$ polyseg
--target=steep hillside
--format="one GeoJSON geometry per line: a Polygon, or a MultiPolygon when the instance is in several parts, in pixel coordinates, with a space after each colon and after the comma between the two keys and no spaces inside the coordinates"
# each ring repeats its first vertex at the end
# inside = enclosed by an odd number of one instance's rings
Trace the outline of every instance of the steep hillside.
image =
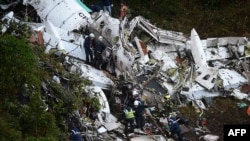
{"type": "MultiPolygon", "coordinates": [[[[250,7],[250,0],[209,0],[211,1],[203,0],[155,0],[151,1],[131,0],[125,0],[130,9],[133,16],[141,15],[157,25],[157,26],[165,29],[183,32],[185,34],[189,35],[192,28],[196,29],[201,38],[213,37],[230,36],[245,36],[250,37],[250,18],[248,13],[250,12],[249,5],[250,7]]],[[[120,0],[118,1],[113,0],[114,4],[113,9],[113,17],[119,17],[120,0]]],[[[92,4],[97,4],[101,5],[99,0],[94,0],[90,1],[84,1],[89,6],[92,4]]]]}
{"type": "MultiPolygon", "coordinates": [[[[141,15],[148,19],[159,27],[169,30],[179,31],[189,36],[191,29],[195,28],[198,32],[201,38],[229,36],[243,36],[250,37],[250,21],[249,17],[250,9],[250,1],[248,0],[188,0],[153,0],[149,1],[133,0],[126,0],[127,3],[131,10],[132,17],[139,15],[141,15]]],[[[250,124],[250,119],[246,113],[247,106],[250,105],[250,102],[229,97],[225,98],[215,98],[202,115],[207,118],[207,127],[212,133],[220,136],[220,141],[223,141],[223,126],[227,124],[250,124]]],[[[179,109],[182,115],[189,120],[189,125],[190,131],[184,134],[186,139],[194,141],[199,140],[201,133],[198,135],[194,130],[197,121],[201,113],[196,111],[192,106],[188,105],[179,109]]],[[[51,123],[47,123],[45,127],[53,129],[52,124],[51,124],[56,116],[64,115],[67,111],[60,111],[58,115],[57,110],[54,115],[42,115],[47,118],[51,119],[51,123]]],[[[112,0],[114,1],[113,14],[114,17],[119,17],[119,10],[120,6],[118,1],[112,0]]],[[[11,109],[14,114],[12,118],[20,116],[14,111],[18,105],[12,107],[11,103],[0,110],[0,113],[7,109],[11,109]]],[[[4,121],[0,126],[4,128],[7,127],[17,129],[25,126],[15,124],[15,126],[9,125],[4,121]]],[[[88,6],[94,3],[99,4],[99,0],[85,1],[88,6]]],[[[23,115],[23,119],[28,122],[31,118],[32,114],[27,116],[23,115]]],[[[20,138],[21,134],[14,129],[14,133],[18,133],[12,138],[20,138]]],[[[4,120],[9,119],[10,115],[3,114],[4,120]]],[[[52,137],[58,129],[47,135],[52,137]]],[[[63,106],[57,108],[65,107],[72,104],[64,105],[62,104],[64,101],[60,102],[63,106]]],[[[22,130],[25,131],[30,131],[30,126],[22,130]]],[[[62,133],[67,134],[67,131],[63,129],[62,133]]],[[[39,135],[43,133],[43,126],[41,126],[41,133],[39,135]]],[[[1,106],[5,101],[1,100],[0,102],[1,106]]],[[[7,11],[0,11],[1,15],[7,11]]],[[[2,76],[4,77],[7,74],[3,73],[2,76]]],[[[19,12],[17,8],[15,12],[19,12]]],[[[18,13],[23,15],[26,13],[18,13]]],[[[35,104],[34,109],[35,109],[37,106],[35,104]]],[[[26,111],[25,106],[23,111],[26,111]]],[[[8,132],[7,135],[12,133],[8,132]]],[[[26,73],[29,73],[28,69],[26,73]]],[[[21,109],[19,113],[22,113],[21,109]]],[[[66,98],[62,100],[67,100],[66,98]]],[[[60,125],[64,127],[64,125],[60,125]]]]}

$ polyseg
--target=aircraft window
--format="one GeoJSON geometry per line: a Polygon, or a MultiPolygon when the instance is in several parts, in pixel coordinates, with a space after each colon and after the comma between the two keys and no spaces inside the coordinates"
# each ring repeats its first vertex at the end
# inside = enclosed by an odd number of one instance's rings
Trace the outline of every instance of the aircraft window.
{"type": "Polygon", "coordinates": [[[216,52],[212,50],[211,53],[213,55],[217,54],[216,53],[216,52]]]}
{"type": "Polygon", "coordinates": [[[207,76],[203,77],[204,80],[208,80],[210,77],[210,75],[205,75],[207,76]]]}
{"type": "Polygon", "coordinates": [[[100,28],[102,28],[106,25],[105,24],[103,20],[100,24],[100,28]]]}
{"type": "Polygon", "coordinates": [[[198,75],[200,75],[202,73],[199,71],[197,71],[198,75]]]}
{"type": "Polygon", "coordinates": [[[215,83],[215,80],[217,79],[213,78],[211,82],[211,83],[215,83]]]}
{"type": "Polygon", "coordinates": [[[189,91],[189,87],[183,87],[184,88],[181,90],[186,91],[188,92],[189,91]]]}

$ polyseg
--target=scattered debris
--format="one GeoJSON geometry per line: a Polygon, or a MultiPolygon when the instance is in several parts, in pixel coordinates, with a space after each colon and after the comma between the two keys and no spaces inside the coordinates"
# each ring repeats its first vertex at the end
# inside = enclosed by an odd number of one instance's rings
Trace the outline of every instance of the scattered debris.
{"type": "MultiPolygon", "coordinates": [[[[59,0],[48,1],[44,0],[38,1],[23,1],[23,5],[31,5],[36,11],[41,21],[40,23],[21,21],[27,23],[34,31],[31,42],[43,43],[46,49],[45,53],[50,54],[54,54],[63,58],[63,64],[68,72],[79,74],[81,78],[88,78],[92,83],[92,85],[84,88],[89,97],[93,97],[98,98],[102,106],[97,113],[97,117],[94,121],[89,119],[85,116],[80,115],[78,110],[77,119],[83,128],[81,132],[82,137],[88,140],[122,140],[126,138],[123,134],[123,126],[111,112],[110,103],[118,105],[111,108],[120,108],[128,103],[129,96],[140,98],[146,103],[153,106],[147,112],[147,122],[145,127],[145,131],[137,131],[129,137],[131,141],[163,141],[170,140],[165,133],[167,129],[168,121],[160,111],[164,111],[164,95],[169,94],[177,106],[183,106],[191,102],[200,114],[204,111],[209,103],[204,102],[204,99],[208,98],[230,96],[250,101],[249,90],[249,56],[248,51],[250,46],[249,41],[246,37],[231,37],[209,38],[202,41],[194,28],[191,31],[190,37],[186,37],[180,32],[170,31],[159,28],[153,25],[147,20],[141,16],[134,17],[130,22],[126,17],[122,20],[112,17],[103,11],[97,12],[90,14],[90,10],[83,3],[79,4],[77,1],[59,0]],[[87,32],[91,32],[98,36],[103,36],[107,47],[104,56],[111,54],[113,60],[115,65],[108,58],[108,64],[104,70],[100,70],[92,66],[85,63],[85,52],[83,48],[83,43],[87,32]],[[158,120],[163,126],[158,125],[158,120]]],[[[205,127],[199,126],[193,129],[197,135],[209,133],[199,138],[208,141],[217,141],[219,136],[214,135],[205,127]]],[[[1,30],[3,35],[8,29],[8,23],[17,21],[12,11],[1,19],[3,21],[7,19],[7,22],[1,30]]],[[[61,79],[68,80],[55,75],[52,78],[59,84],[61,84],[61,79]]],[[[5,9],[19,1],[5,5],[1,5],[2,9],[5,9]]],[[[182,127],[187,133],[191,130],[183,123],[182,127]]],[[[238,107],[246,107],[245,103],[238,103],[238,107]]]]}

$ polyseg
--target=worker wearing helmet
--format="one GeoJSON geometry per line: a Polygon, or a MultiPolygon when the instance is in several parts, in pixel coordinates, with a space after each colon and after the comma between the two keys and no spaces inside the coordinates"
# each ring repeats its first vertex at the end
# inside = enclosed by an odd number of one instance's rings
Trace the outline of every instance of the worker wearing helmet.
{"type": "Polygon", "coordinates": [[[133,132],[134,130],[135,125],[134,124],[135,115],[134,114],[135,111],[129,106],[126,106],[124,109],[123,113],[123,117],[125,117],[125,130],[124,132],[126,136],[127,136],[129,132],[133,132]],[[129,126],[130,124],[130,128],[129,130],[129,126]]]}
{"type": "Polygon", "coordinates": [[[145,117],[144,113],[146,107],[147,108],[150,106],[144,105],[140,102],[142,101],[136,100],[134,102],[135,120],[136,122],[136,127],[142,130],[143,130],[145,123],[145,117]]]}
{"type": "Polygon", "coordinates": [[[178,141],[183,141],[183,136],[182,135],[180,126],[178,122],[178,118],[177,120],[175,116],[170,116],[168,119],[168,123],[170,128],[170,132],[169,133],[171,137],[176,134],[178,138],[178,141]]]}
{"type": "Polygon", "coordinates": [[[164,96],[165,102],[164,100],[165,104],[164,102],[164,108],[166,116],[170,116],[168,115],[173,112],[173,107],[174,105],[172,101],[171,100],[171,96],[172,95],[168,94],[164,96]]]}
{"type": "Polygon", "coordinates": [[[92,33],[90,33],[88,37],[85,38],[84,45],[85,52],[86,58],[86,62],[87,64],[91,64],[93,60],[93,55],[92,51],[95,45],[95,41],[94,38],[95,40],[95,35],[92,33]]]}
{"type": "Polygon", "coordinates": [[[95,45],[94,52],[93,66],[97,68],[97,69],[101,69],[101,66],[103,62],[102,56],[102,52],[105,50],[106,46],[103,41],[103,36],[99,36],[98,39],[98,40],[95,45]]]}
{"type": "Polygon", "coordinates": [[[132,105],[134,105],[134,102],[137,100],[141,102],[140,99],[140,94],[138,90],[134,88],[133,90],[132,88],[132,98],[131,102],[132,100],[132,105]]]}

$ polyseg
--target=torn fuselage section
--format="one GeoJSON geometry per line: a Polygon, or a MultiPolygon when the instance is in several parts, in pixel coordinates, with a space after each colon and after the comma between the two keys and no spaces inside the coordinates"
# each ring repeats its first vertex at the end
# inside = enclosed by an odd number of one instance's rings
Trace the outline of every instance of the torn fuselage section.
{"type": "MultiPolygon", "coordinates": [[[[165,89],[167,93],[176,94],[180,94],[187,97],[185,99],[189,101],[212,97],[223,96],[232,89],[238,89],[243,84],[248,83],[249,77],[249,68],[247,67],[249,62],[247,52],[249,45],[248,39],[244,37],[234,37],[210,38],[205,40],[201,40],[194,28],[191,32],[191,41],[184,37],[181,33],[162,30],[156,27],[140,17],[135,17],[129,24],[129,28],[125,28],[121,31],[128,31],[128,37],[126,36],[127,41],[132,43],[137,52],[136,57],[132,66],[132,70],[130,74],[134,74],[133,78],[144,77],[144,81],[138,81],[143,82],[158,79],[153,83],[157,83],[165,89]],[[152,75],[157,73],[162,75],[152,75]],[[234,67],[229,66],[233,63],[234,67]]],[[[160,88],[156,94],[160,95],[160,88]]],[[[143,86],[146,88],[147,84],[143,86]]]]}

